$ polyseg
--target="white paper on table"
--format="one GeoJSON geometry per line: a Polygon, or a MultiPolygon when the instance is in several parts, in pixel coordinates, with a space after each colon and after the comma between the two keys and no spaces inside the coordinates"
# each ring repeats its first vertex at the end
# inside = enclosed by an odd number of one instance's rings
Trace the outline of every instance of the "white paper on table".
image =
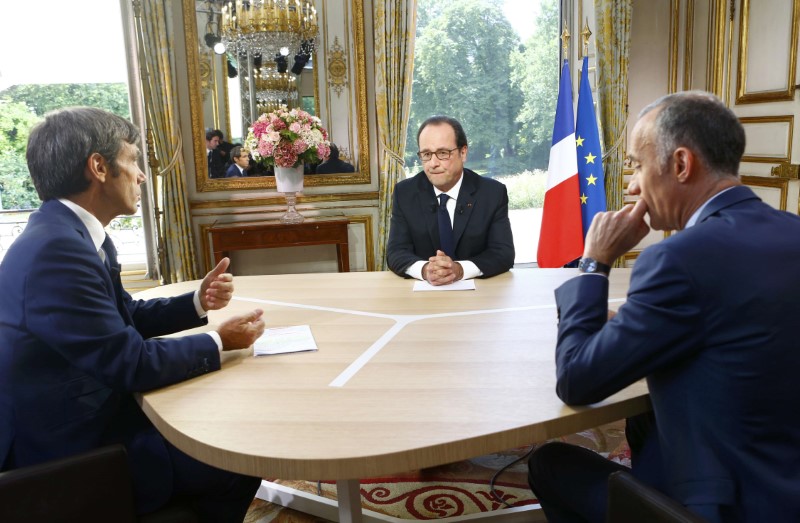
{"type": "Polygon", "coordinates": [[[300,325],[288,327],[266,329],[262,335],[258,338],[254,344],[254,356],[261,356],[306,351],[314,351],[318,350],[309,325],[300,325]]]}
{"type": "Polygon", "coordinates": [[[415,282],[413,290],[414,292],[421,291],[454,291],[475,290],[476,288],[473,278],[468,280],[460,280],[446,285],[434,286],[426,281],[419,280],[415,282]]]}

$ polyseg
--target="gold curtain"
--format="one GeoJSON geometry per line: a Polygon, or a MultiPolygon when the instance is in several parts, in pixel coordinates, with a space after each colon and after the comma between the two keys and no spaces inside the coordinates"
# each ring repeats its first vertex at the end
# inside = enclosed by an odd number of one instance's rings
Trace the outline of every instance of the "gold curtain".
{"type": "Polygon", "coordinates": [[[607,157],[604,163],[607,206],[609,210],[621,209],[623,202],[624,133],[628,115],[628,78],[632,5],[632,0],[594,0],[597,29],[596,39],[597,55],[597,89],[602,125],[603,141],[607,149],[607,157]]]}
{"type": "Polygon", "coordinates": [[[416,28],[416,0],[388,0],[374,2],[374,47],[376,78],[376,103],[379,149],[379,218],[377,270],[386,270],[386,251],[394,186],[403,176],[405,140],[410,108],[415,34],[416,28]]]}
{"type": "Polygon", "coordinates": [[[174,283],[198,278],[195,250],[193,244],[185,178],[186,168],[183,158],[176,87],[173,22],[171,0],[133,0],[134,13],[137,19],[137,27],[142,88],[149,142],[152,136],[152,150],[158,163],[148,182],[154,183],[157,216],[160,272],[163,283],[174,283]]]}

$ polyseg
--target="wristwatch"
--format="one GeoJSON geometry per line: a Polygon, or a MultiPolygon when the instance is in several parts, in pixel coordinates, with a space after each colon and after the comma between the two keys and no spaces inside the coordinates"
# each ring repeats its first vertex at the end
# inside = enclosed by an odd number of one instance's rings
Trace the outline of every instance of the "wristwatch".
{"type": "Polygon", "coordinates": [[[578,266],[580,273],[597,273],[606,275],[606,276],[610,274],[611,267],[609,265],[601,263],[594,259],[589,257],[583,257],[580,261],[578,266]]]}

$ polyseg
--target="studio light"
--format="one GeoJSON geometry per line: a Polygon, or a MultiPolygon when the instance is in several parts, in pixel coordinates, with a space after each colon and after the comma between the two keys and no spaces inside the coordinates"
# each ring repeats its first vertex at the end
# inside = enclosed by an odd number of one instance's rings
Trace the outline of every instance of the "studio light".
{"type": "Polygon", "coordinates": [[[315,49],[315,40],[303,40],[296,55],[294,56],[295,62],[291,70],[293,74],[300,75],[303,69],[310,59],[315,49]]]}
{"type": "Polygon", "coordinates": [[[275,62],[277,66],[277,73],[286,73],[288,69],[288,61],[285,55],[277,54],[275,57],[275,62]]]}
{"type": "Polygon", "coordinates": [[[301,74],[305,66],[310,58],[310,55],[302,54],[298,54],[294,56],[295,62],[290,71],[296,75],[301,74]]]}
{"type": "Polygon", "coordinates": [[[227,72],[228,78],[232,79],[237,77],[238,75],[238,71],[237,67],[233,65],[230,59],[226,59],[227,65],[227,72]]]}
{"type": "Polygon", "coordinates": [[[204,40],[207,46],[213,50],[216,54],[220,55],[225,54],[226,50],[226,45],[222,42],[221,38],[212,32],[209,32],[204,35],[204,40]]]}
{"type": "Polygon", "coordinates": [[[221,38],[213,33],[210,32],[205,34],[204,38],[205,42],[208,47],[213,49],[214,48],[216,44],[221,43],[221,38]]]}

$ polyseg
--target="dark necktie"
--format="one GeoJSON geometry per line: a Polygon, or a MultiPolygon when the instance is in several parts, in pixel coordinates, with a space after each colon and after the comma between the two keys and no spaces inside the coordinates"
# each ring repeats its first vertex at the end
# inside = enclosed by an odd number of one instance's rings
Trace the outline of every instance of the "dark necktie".
{"type": "Polygon", "coordinates": [[[105,254],[105,264],[109,270],[117,266],[117,254],[116,249],[110,237],[107,234],[103,243],[101,249],[105,254]]]}
{"type": "Polygon", "coordinates": [[[441,193],[439,197],[438,222],[440,242],[440,249],[451,258],[454,256],[454,242],[452,225],[446,204],[450,197],[446,193],[441,193]]]}
{"type": "Polygon", "coordinates": [[[105,250],[101,247],[98,253],[100,256],[107,270],[110,272],[111,268],[108,255],[107,254],[105,250]]]}

